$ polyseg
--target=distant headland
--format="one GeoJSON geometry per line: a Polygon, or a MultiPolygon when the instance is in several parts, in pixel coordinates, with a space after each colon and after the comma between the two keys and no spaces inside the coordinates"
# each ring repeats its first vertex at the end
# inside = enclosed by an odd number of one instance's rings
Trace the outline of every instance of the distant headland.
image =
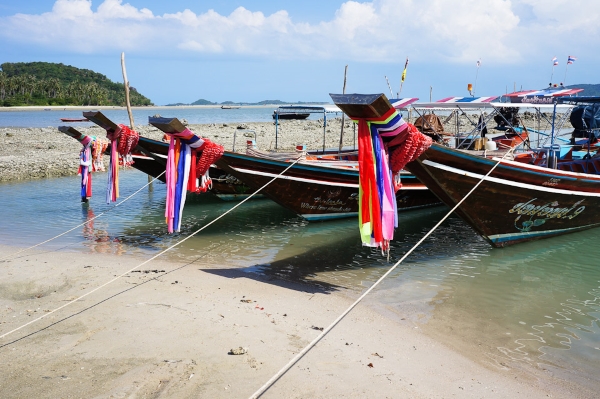
{"type": "Polygon", "coordinates": [[[243,102],[225,101],[220,103],[216,102],[212,102],[204,99],[200,99],[192,103],[182,103],[166,104],[166,106],[193,106],[197,105],[210,106],[250,106],[273,105],[298,105],[329,104],[326,102],[303,102],[299,101],[295,102],[289,102],[278,100],[265,100],[258,102],[243,102]]]}

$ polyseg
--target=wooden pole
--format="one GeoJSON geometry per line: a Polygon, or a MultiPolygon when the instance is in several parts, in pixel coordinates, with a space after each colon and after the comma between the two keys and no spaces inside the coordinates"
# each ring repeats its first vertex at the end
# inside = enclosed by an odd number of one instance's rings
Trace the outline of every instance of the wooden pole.
{"type": "MultiPolygon", "coordinates": [[[[339,144],[339,153],[343,152],[342,151],[343,143],[344,129],[345,119],[345,115],[343,112],[342,116],[341,125],[340,139],[339,144]]],[[[348,65],[346,65],[345,68],[343,86],[343,93],[341,94],[345,94],[346,90],[347,74],[348,65]]]]}
{"type": "MultiPolygon", "coordinates": [[[[129,86],[129,82],[127,76],[125,64],[125,55],[122,51],[121,58],[121,62],[123,78],[124,82],[126,105],[130,123],[130,127],[133,131],[135,129],[133,116],[130,103],[129,86]]],[[[150,183],[148,187],[149,191],[153,191],[152,177],[148,174],[147,178],[148,183],[150,183]]]]}
{"type": "Polygon", "coordinates": [[[122,52],[121,57],[121,61],[122,71],[124,82],[125,91],[126,105],[129,117],[130,124],[130,128],[134,130],[134,122],[132,113],[131,109],[129,91],[129,83],[127,77],[126,69],[125,64],[125,56],[124,52],[122,52]]]}

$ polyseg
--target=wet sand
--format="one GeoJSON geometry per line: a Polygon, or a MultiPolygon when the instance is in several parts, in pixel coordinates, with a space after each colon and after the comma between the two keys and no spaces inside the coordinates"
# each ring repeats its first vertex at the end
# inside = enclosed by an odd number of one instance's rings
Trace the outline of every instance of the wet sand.
{"type": "MultiPolygon", "coordinates": [[[[1,372],[0,395],[7,398],[66,397],[247,398],[258,390],[356,300],[356,293],[325,293],[312,286],[274,280],[234,270],[208,269],[201,259],[187,264],[157,259],[138,268],[146,260],[128,256],[56,252],[33,249],[0,263],[3,272],[0,279],[1,336],[40,317],[45,317],[0,339],[1,372]],[[134,271],[74,303],[68,303],[137,266],[134,271]],[[230,351],[242,347],[246,353],[234,356],[230,351]]],[[[423,334],[420,323],[413,321],[414,304],[408,303],[393,311],[402,318],[386,317],[368,297],[263,394],[263,398],[362,398],[366,397],[415,398],[501,398],[594,397],[589,393],[542,372],[476,362],[423,334]]],[[[0,247],[2,257],[15,252],[16,248],[0,247]]]]}

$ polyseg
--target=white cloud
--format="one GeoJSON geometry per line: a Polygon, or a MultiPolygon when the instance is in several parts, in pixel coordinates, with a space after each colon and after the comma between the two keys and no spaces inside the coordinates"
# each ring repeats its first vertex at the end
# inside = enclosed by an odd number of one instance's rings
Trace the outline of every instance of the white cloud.
{"type": "Polygon", "coordinates": [[[115,19],[135,20],[152,19],[153,15],[149,9],[145,8],[139,10],[128,4],[123,5],[121,0],[105,0],[98,8],[97,14],[101,18],[106,20],[115,19]]]}
{"type": "Polygon", "coordinates": [[[94,11],[91,0],[56,0],[51,12],[38,15],[19,14],[0,19],[0,38],[8,42],[42,46],[81,53],[126,51],[143,54],[178,51],[184,55],[218,54],[296,59],[335,59],[369,61],[396,61],[407,55],[432,62],[473,63],[480,58],[496,64],[527,62],[528,58],[543,54],[548,57],[568,51],[574,54],[581,50],[597,47],[597,35],[600,24],[600,3],[586,0],[467,0],[456,1],[438,0],[374,0],[369,2],[345,1],[333,16],[323,16],[323,21],[316,24],[296,22],[284,9],[269,15],[239,7],[229,15],[222,15],[212,10],[198,14],[188,10],[156,16],[147,8],[138,9],[121,0],[104,0],[94,11]],[[578,44],[584,36],[587,43],[578,44]]]}
{"type": "Polygon", "coordinates": [[[64,18],[70,18],[74,20],[78,18],[89,18],[93,16],[91,9],[92,0],[57,0],[53,6],[52,13],[48,14],[43,14],[50,19],[54,15],[58,15],[64,18]]]}

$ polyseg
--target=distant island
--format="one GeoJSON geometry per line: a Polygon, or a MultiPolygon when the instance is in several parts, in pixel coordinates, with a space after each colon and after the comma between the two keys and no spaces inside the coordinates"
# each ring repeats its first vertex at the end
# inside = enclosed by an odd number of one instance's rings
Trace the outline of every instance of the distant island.
{"type": "MultiPolygon", "coordinates": [[[[60,63],[33,62],[31,63],[4,63],[0,65],[0,106],[50,106],[54,105],[65,106],[87,106],[105,105],[126,106],[124,84],[112,82],[106,76],[87,69],[81,69],[60,63]]],[[[130,87],[130,105],[135,106],[149,106],[154,105],[150,100],[137,91],[134,87],[130,87]]]]}
{"type": "Polygon", "coordinates": [[[570,89],[579,88],[585,90],[579,94],[585,96],[600,96],[600,84],[577,84],[573,85],[565,86],[565,87],[570,89]]]}
{"type": "MultiPolygon", "coordinates": [[[[250,103],[252,102],[236,102],[232,101],[214,102],[204,99],[200,99],[192,103],[180,103],[168,104],[165,106],[188,106],[192,105],[211,106],[248,106],[271,105],[315,105],[330,104],[326,102],[303,102],[299,101],[295,102],[289,102],[278,100],[265,100],[258,102],[250,103]]],[[[569,89],[578,88],[585,90],[579,94],[583,96],[600,96],[600,84],[577,84],[564,87],[569,89]]]]}
{"type": "Polygon", "coordinates": [[[212,102],[204,99],[200,99],[192,103],[180,103],[168,104],[165,106],[186,106],[195,105],[218,106],[234,106],[246,106],[269,105],[312,105],[329,104],[325,102],[303,102],[299,101],[295,102],[287,102],[279,100],[265,100],[258,102],[253,103],[247,102],[241,102],[225,101],[220,103],[216,102],[212,102]]]}

